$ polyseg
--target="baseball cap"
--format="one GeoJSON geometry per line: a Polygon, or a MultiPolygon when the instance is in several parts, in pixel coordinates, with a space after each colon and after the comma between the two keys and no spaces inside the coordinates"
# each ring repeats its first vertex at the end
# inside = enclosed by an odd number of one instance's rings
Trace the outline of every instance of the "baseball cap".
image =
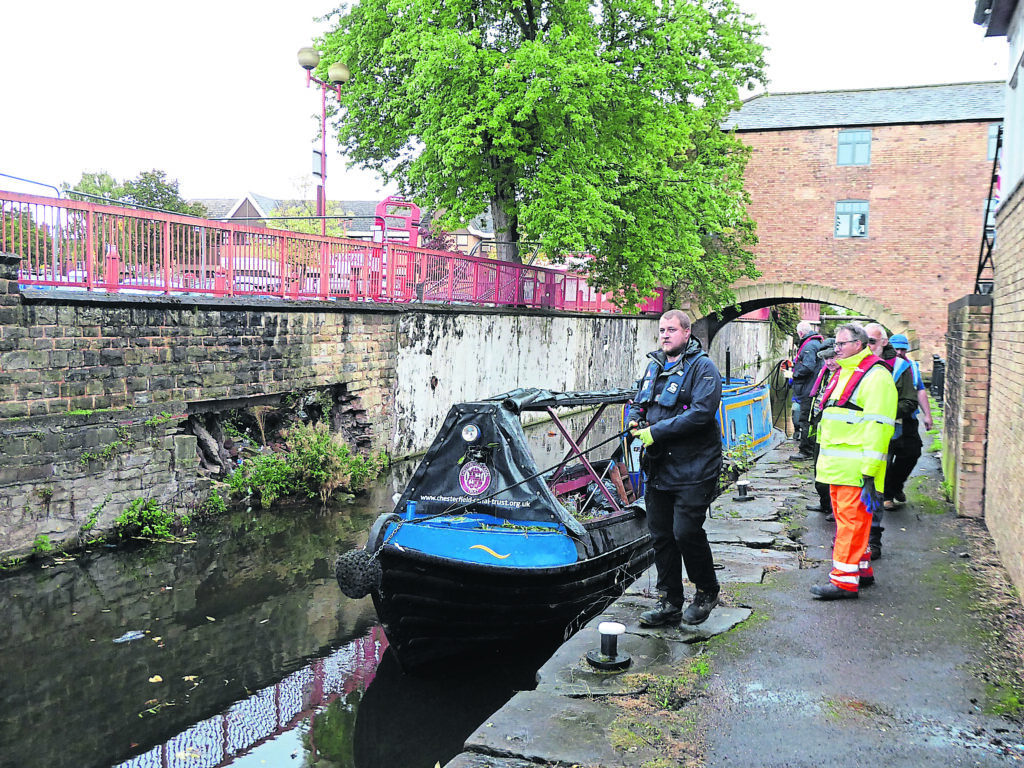
{"type": "Polygon", "coordinates": [[[905,350],[910,350],[910,345],[907,336],[903,334],[895,334],[889,338],[889,343],[894,349],[905,350]]]}

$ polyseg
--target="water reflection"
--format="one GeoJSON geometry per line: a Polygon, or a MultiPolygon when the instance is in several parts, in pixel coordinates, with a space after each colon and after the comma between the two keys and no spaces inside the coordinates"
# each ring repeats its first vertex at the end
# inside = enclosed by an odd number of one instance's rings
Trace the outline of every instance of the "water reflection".
{"type": "Polygon", "coordinates": [[[389,650],[383,656],[375,678],[362,699],[355,722],[353,748],[355,768],[432,768],[437,763],[444,765],[461,751],[466,740],[484,720],[503,706],[517,691],[534,689],[536,682],[536,671],[558,647],[559,639],[538,644],[519,653],[467,660],[459,666],[419,673],[414,676],[403,676],[396,659],[389,650]]]}
{"type": "Polygon", "coordinates": [[[163,742],[352,641],[366,636],[376,622],[370,600],[343,600],[332,575],[333,553],[363,544],[369,523],[394,491],[385,481],[361,504],[324,514],[303,510],[231,514],[191,545],[153,545],[133,551],[100,551],[47,568],[28,568],[0,580],[0,611],[6,619],[0,627],[0,766],[110,766],[163,742]],[[141,632],[143,638],[115,644],[127,632],[141,632]]]}
{"type": "Polygon", "coordinates": [[[140,768],[185,765],[201,768],[230,764],[239,765],[245,757],[257,754],[262,763],[268,755],[286,752],[293,758],[304,752],[309,757],[303,764],[315,764],[322,756],[339,766],[353,766],[351,743],[355,713],[367,687],[372,681],[386,642],[382,631],[375,627],[368,635],[352,642],[232,706],[222,714],[203,720],[150,751],[121,764],[121,768],[140,768]]]}
{"type": "MultiPolygon", "coordinates": [[[[533,687],[532,674],[558,644],[535,648],[532,657],[484,660],[483,665],[441,670],[432,676],[402,677],[386,646],[369,599],[355,601],[342,597],[332,574],[334,554],[363,545],[370,525],[410,477],[416,462],[401,463],[359,502],[325,512],[304,509],[231,513],[189,544],[155,544],[135,549],[100,548],[73,560],[26,568],[0,579],[0,768],[71,765],[77,768],[124,766],[316,765],[321,759],[340,766],[430,768],[458,753],[466,736],[519,689],[533,687]],[[129,632],[141,633],[140,639],[116,643],[129,632]]],[[[567,449],[563,439],[545,424],[529,431],[540,468],[556,465],[567,449]]],[[[591,444],[618,429],[618,417],[608,414],[594,431],[591,444]]]]}

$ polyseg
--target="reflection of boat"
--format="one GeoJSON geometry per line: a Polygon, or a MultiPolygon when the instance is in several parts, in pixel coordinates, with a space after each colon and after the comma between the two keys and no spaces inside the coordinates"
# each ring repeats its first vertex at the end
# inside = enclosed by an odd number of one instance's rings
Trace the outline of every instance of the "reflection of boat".
{"type": "MultiPolygon", "coordinates": [[[[451,655],[525,643],[536,636],[567,638],[620,595],[654,561],[642,499],[635,501],[626,464],[633,454],[617,435],[584,451],[580,447],[609,406],[617,405],[616,428],[621,424],[621,408],[634,394],[633,390],[556,393],[531,388],[454,406],[392,512],[380,516],[372,528],[364,553],[353,553],[380,564],[380,583],[372,592],[374,604],[396,658],[407,669],[451,655]],[[546,411],[570,447],[562,461],[550,470],[539,471],[522,430],[521,413],[546,411]],[[559,409],[597,408],[581,434],[573,436],[559,417],[559,409]],[[599,461],[588,458],[587,453],[609,443],[626,450],[599,461]]],[[[766,390],[761,401],[733,381],[719,415],[727,448],[749,435],[754,446],[766,446],[772,430],[766,390]]],[[[336,568],[339,584],[352,597],[349,564],[343,554],[336,568]]]]}
{"type": "Polygon", "coordinates": [[[536,688],[536,671],[558,647],[556,643],[530,647],[525,653],[493,655],[485,659],[463,660],[412,676],[405,674],[390,649],[384,653],[373,680],[359,703],[352,738],[353,765],[357,768],[399,767],[404,768],[433,768],[436,764],[445,765],[463,751],[466,740],[489,717],[507,703],[516,692],[536,688]]]}

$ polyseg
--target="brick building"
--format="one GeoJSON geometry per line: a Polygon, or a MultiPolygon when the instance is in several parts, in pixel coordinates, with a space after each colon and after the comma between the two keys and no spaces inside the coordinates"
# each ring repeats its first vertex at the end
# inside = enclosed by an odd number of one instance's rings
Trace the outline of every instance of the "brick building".
{"type": "Polygon", "coordinates": [[[973,290],[986,218],[990,213],[989,191],[996,135],[1004,110],[1003,83],[987,82],[900,88],[758,95],[748,100],[726,123],[752,151],[745,177],[760,241],[755,250],[762,283],[815,286],[799,298],[833,303],[876,318],[894,332],[907,332],[920,343],[919,357],[928,371],[933,353],[944,356],[948,304],[973,290]]]}

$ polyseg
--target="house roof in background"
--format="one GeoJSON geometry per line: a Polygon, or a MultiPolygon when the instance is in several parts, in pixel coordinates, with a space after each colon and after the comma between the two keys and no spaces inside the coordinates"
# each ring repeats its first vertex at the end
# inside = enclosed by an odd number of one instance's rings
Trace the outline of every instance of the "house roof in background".
{"type": "Polygon", "coordinates": [[[1004,114],[1005,83],[1001,81],[875,89],[771,94],[765,93],[750,98],[723,123],[725,128],[740,131],[753,131],[821,127],[865,125],[908,124],[986,120],[1001,120],[1004,114]]]}
{"type": "MultiPolygon", "coordinates": [[[[248,198],[258,210],[272,218],[275,211],[281,208],[308,205],[315,206],[315,201],[299,199],[276,199],[254,193],[248,193],[240,198],[205,198],[189,200],[204,205],[208,211],[210,219],[221,220],[228,219],[248,198]]],[[[376,200],[361,200],[347,201],[329,200],[331,208],[341,208],[346,215],[358,217],[360,221],[365,217],[369,230],[369,221],[375,214],[376,207],[380,201],[376,200]]]]}
{"type": "MultiPolygon", "coordinates": [[[[228,220],[248,199],[262,213],[271,218],[275,215],[275,211],[282,208],[294,208],[303,205],[316,206],[314,201],[299,199],[276,199],[250,192],[239,198],[205,198],[189,200],[190,202],[203,204],[209,213],[209,218],[213,220],[228,220]]],[[[328,200],[332,211],[340,208],[346,216],[354,217],[352,231],[356,232],[369,231],[380,200],[328,200]]],[[[474,219],[466,225],[466,230],[479,237],[489,238],[494,233],[489,211],[474,219]]],[[[423,221],[429,221],[430,217],[424,212],[423,221]]]]}

